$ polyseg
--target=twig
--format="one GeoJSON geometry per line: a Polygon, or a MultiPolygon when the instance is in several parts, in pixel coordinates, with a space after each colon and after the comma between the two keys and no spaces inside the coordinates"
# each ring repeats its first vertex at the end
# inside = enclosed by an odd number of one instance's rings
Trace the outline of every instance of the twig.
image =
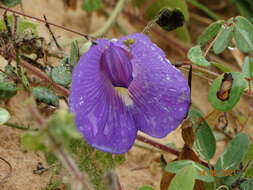
{"type": "Polygon", "coordinates": [[[166,152],[172,153],[173,154],[177,156],[179,156],[180,152],[176,150],[165,145],[164,145],[152,140],[140,135],[139,136],[138,134],[136,139],[144,143],[149,144],[157,148],[166,152]]]}
{"type": "Polygon", "coordinates": [[[117,20],[117,18],[122,11],[127,1],[128,0],[119,0],[116,6],[113,11],[110,15],[106,22],[100,30],[90,35],[92,36],[96,38],[96,37],[100,37],[107,33],[115,23],[117,20]]]}
{"type": "Polygon", "coordinates": [[[13,10],[9,8],[3,7],[5,6],[0,5],[0,9],[3,9],[16,14],[21,15],[28,18],[36,20],[40,22],[47,23],[50,25],[63,29],[63,30],[71,32],[76,34],[82,36],[88,40],[90,40],[90,36],[86,34],[81,33],[77,31],[75,31],[71,29],[65,27],[51,22],[45,22],[45,20],[32,16],[28,15],[24,13],[22,13],[18,11],[13,10]]]}
{"type": "Polygon", "coordinates": [[[24,130],[36,131],[40,130],[37,128],[33,128],[21,126],[17,124],[9,122],[7,122],[3,124],[6,125],[6,126],[14,128],[24,130]]]}
{"type": "Polygon", "coordinates": [[[47,28],[50,34],[53,39],[53,40],[55,43],[55,44],[59,50],[62,50],[61,46],[60,46],[55,37],[51,29],[49,24],[48,23],[46,16],[45,15],[43,16],[46,23],[45,24],[45,25],[47,28]]]}
{"type": "Polygon", "coordinates": [[[6,160],[4,158],[0,157],[0,160],[4,161],[8,166],[9,168],[9,172],[0,182],[0,186],[2,184],[11,176],[12,172],[12,167],[10,163],[6,160]]]}

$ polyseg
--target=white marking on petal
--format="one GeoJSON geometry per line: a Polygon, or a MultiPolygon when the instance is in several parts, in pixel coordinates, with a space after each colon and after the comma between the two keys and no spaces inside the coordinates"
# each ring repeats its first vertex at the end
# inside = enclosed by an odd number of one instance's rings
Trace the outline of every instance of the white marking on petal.
{"type": "Polygon", "coordinates": [[[131,106],[133,105],[133,101],[131,97],[130,96],[128,89],[120,87],[115,87],[117,93],[123,102],[126,106],[131,106]]]}

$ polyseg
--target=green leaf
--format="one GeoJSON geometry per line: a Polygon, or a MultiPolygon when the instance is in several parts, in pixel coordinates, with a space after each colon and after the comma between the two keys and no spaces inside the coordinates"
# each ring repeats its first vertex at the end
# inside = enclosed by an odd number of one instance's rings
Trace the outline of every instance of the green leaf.
{"type": "Polygon", "coordinates": [[[235,19],[235,27],[234,36],[236,43],[237,48],[241,51],[247,53],[253,50],[253,37],[252,35],[253,27],[250,21],[249,21],[245,18],[241,16],[237,16],[235,19]]]}
{"type": "Polygon", "coordinates": [[[233,36],[234,26],[221,25],[223,26],[222,27],[217,35],[218,35],[214,43],[213,48],[215,54],[219,54],[225,50],[229,45],[231,41],[233,36]]]}
{"type": "Polygon", "coordinates": [[[10,119],[10,113],[5,109],[0,107],[0,125],[1,125],[5,123],[10,119]]]}
{"type": "Polygon", "coordinates": [[[247,135],[243,133],[239,133],[233,140],[231,140],[227,148],[226,149],[219,158],[215,166],[215,169],[218,171],[233,169],[238,169],[238,168],[240,164],[243,160],[247,150],[249,143],[249,139],[247,135]]]}
{"type": "Polygon", "coordinates": [[[208,182],[213,182],[214,180],[213,176],[209,175],[210,172],[209,169],[202,165],[196,162],[189,160],[179,160],[169,163],[165,168],[165,170],[172,173],[177,173],[183,168],[187,166],[192,165],[194,166],[197,172],[196,177],[196,179],[203,180],[201,181],[208,182]]]}
{"type": "Polygon", "coordinates": [[[76,40],[71,43],[70,60],[70,64],[73,66],[78,62],[79,58],[79,50],[78,43],[76,40]]]}
{"type": "Polygon", "coordinates": [[[231,72],[230,68],[224,65],[219,63],[211,62],[212,66],[213,66],[219,69],[224,72],[231,72]]]}
{"type": "Polygon", "coordinates": [[[66,87],[67,86],[71,83],[71,73],[65,66],[59,65],[61,66],[57,66],[52,69],[51,74],[51,79],[55,82],[61,85],[66,87]]]}
{"type": "Polygon", "coordinates": [[[195,183],[195,179],[197,175],[197,173],[196,168],[192,165],[188,165],[180,170],[172,180],[168,189],[169,190],[178,190],[180,186],[180,190],[193,190],[193,188],[195,183]]]}
{"type": "Polygon", "coordinates": [[[247,85],[247,84],[242,73],[238,72],[231,72],[233,79],[232,83],[232,87],[229,93],[229,99],[227,100],[222,100],[217,97],[217,93],[220,91],[220,87],[222,83],[223,77],[224,79],[224,74],[219,76],[218,78],[214,80],[209,90],[208,97],[208,99],[211,104],[215,109],[226,112],[227,111],[231,110],[236,104],[239,100],[243,92],[247,85]]]}
{"type": "Polygon", "coordinates": [[[253,78],[253,58],[248,56],[247,56],[244,58],[243,67],[242,69],[245,76],[245,77],[249,78],[253,78]]]}
{"type": "MultiPolygon", "coordinates": [[[[208,161],[214,156],[216,149],[216,143],[214,135],[207,122],[205,121],[201,122],[201,125],[199,125],[199,122],[197,122],[197,126],[194,126],[194,128],[197,128],[194,144],[194,146],[195,150],[199,153],[202,158],[208,161]]],[[[198,120],[203,119],[203,116],[201,112],[195,109],[191,109],[189,115],[190,116],[194,114],[198,121],[200,121],[198,120]]]]}
{"type": "Polygon", "coordinates": [[[82,9],[88,12],[96,11],[97,10],[101,8],[102,7],[102,3],[101,0],[83,0],[82,9]]]}
{"type": "Polygon", "coordinates": [[[202,53],[201,49],[199,45],[193,47],[188,51],[187,55],[188,59],[190,59],[191,62],[197,65],[202,66],[210,66],[210,64],[205,58],[202,53]]]}
{"type": "Polygon", "coordinates": [[[83,136],[77,131],[74,121],[74,116],[70,113],[65,110],[60,110],[53,114],[48,123],[49,128],[50,132],[60,143],[67,144],[69,143],[70,139],[79,139],[83,136]]]}
{"type": "Polygon", "coordinates": [[[253,144],[250,144],[248,147],[247,152],[245,156],[244,161],[245,162],[253,160],[253,144]]]}
{"type": "Polygon", "coordinates": [[[154,190],[152,187],[148,186],[144,185],[146,186],[143,186],[137,189],[140,190],[154,190]]]}
{"type": "Polygon", "coordinates": [[[47,149],[44,143],[45,143],[47,137],[46,136],[44,132],[32,132],[34,133],[28,132],[30,133],[25,133],[21,139],[21,144],[23,149],[26,150],[44,151],[48,150],[47,149]]]}
{"type": "Polygon", "coordinates": [[[86,171],[88,174],[92,184],[96,187],[96,189],[102,190],[106,189],[106,185],[105,182],[104,177],[108,172],[110,170],[124,161],[124,155],[116,155],[109,153],[100,151],[90,146],[82,139],[71,139],[69,146],[70,152],[73,158],[75,158],[76,162],[78,165],[81,171],[86,171]]]}
{"type": "Polygon", "coordinates": [[[217,35],[225,21],[224,20],[220,20],[218,21],[213,23],[206,28],[198,38],[198,43],[200,46],[204,46],[205,45],[210,41],[217,35]]]}
{"type": "Polygon", "coordinates": [[[16,85],[17,84],[6,82],[0,82],[0,99],[8,99],[15,95],[16,95],[18,89],[16,85]]]}
{"type": "Polygon", "coordinates": [[[245,176],[249,177],[253,177],[253,144],[250,144],[248,147],[247,152],[245,156],[243,162],[245,166],[246,164],[250,163],[249,168],[248,166],[245,172],[245,176]]]}
{"type": "Polygon", "coordinates": [[[240,189],[243,190],[252,190],[253,188],[253,179],[252,178],[245,181],[241,184],[240,185],[240,189]]]}
{"type": "Polygon", "coordinates": [[[8,7],[12,7],[17,5],[21,3],[21,0],[1,0],[0,2],[4,4],[4,5],[8,7]]]}
{"type": "MultiPolygon", "coordinates": [[[[38,35],[37,26],[38,25],[34,23],[29,20],[22,18],[18,17],[17,32],[18,33],[23,33],[28,30],[31,30],[32,33],[36,35],[38,35]]],[[[3,20],[0,20],[0,31],[5,30],[6,30],[6,27],[3,20]]],[[[7,16],[7,20],[11,26],[13,23],[13,16],[7,16]]]]}
{"type": "Polygon", "coordinates": [[[80,53],[83,54],[88,51],[92,44],[93,43],[89,41],[89,42],[84,43],[82,47],[80,49],[80,53]]]}
{"type": "Polygon", "coordinates": [[[47,88],[43,87],[36,87],[32,89],[32,92],[35,97],[37,100],[47,104],[52,105],[57,107],[59,104],[59,99],[53,91],[47,88]]]}

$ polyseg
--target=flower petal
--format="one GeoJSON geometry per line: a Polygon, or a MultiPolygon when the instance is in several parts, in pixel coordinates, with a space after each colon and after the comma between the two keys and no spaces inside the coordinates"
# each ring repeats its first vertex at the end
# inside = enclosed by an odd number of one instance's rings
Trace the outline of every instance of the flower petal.
{"type": "Polygon", "coordinates": [[[83,55],[73,71],[73,77],[70,98],[70,103],[71,111],[76,115],[76,123],[79,130],[84,136],[87,142],[93,146],[103,151],[115,153],[123,153],[129,150],[133,143],[136,137],[137,130],[134,124],[134,120],[128,108],[124,104],[122,100],[114,89],[109,79],[104,72],[101,72],[101,55],[110,44],[109,40],[97,40],[97,45],[93,45],[88,52],[83,55]]]}
{"type": "MultiPolygon", "coordinates": [[[[177,128],[185,117],[189,108],[190,100],[190,91],[186,80],[179,70],[170,64],[162,50],[154,44],[143,34],[134,34],[127,37],[127,38],[134,39],[134,43],[130,45],[132,56],[133,54],[133,59],[131,60],[133,68],[133,80],[128,88],[134,102],[134,107],[132,111],[135,120],[136,126],[138,129],[151,136],[161,138],[167,135],[168,133],[177,128]]],[[[124,42],[125,38],[120,41],[124,42]]]]}

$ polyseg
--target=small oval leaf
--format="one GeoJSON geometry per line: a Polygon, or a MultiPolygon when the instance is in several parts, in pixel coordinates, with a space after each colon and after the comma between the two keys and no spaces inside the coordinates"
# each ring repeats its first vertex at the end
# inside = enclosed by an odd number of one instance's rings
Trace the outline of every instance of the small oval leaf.
{"type": "Polygon", "coordinates": [[[68,86],[71,82],[71,73],[65,66],[59,65],[61,66],[54,67],[51,72],[51,77],[53,81],[63,86],[68,86]]]}
{"type": "Polygon", "coordinates": [[[196,162],[189,160],[176,160],[178,161],[174,161],[168,164],[165,169],[167,172],[176,173],[177,173],[183,168],[190,165],[193,165],[197,172],[196,177],[196,179],[198,179],[205,182],[213,182],[214,180],[213,176],[209,175],[210,174],[210,170],[204,166],[196,162]]]}
{"type": "Polygon", "coordinates": [[[208,124],[204,119],[202,113],[196,109],[191,109],[189,115],[189,116],[194,115],[197,120],[199,121],[203,119],[203,120],[199,126],[199,122],[195,123],[198,125],[193,127],[196,128],[195,140],[194,145],[195,150],[199,153],[202,158],[208,161],[209,160],[214,156],[216,149],[216,141],[213,133],[208,124]]]}
{"type": "Polygon", "coordinates": [[[247,135],[243,133],[239,133],[233,140],[231,140],[227,148],[226,149],[219,158],[215,166],[215,169],[218,171],[233,169],[238,169],[238,168],[240,164],[243,160],[247,151],[247,150],[249,143],[249,139],[247,135]]]}
{"type": "Polygon", "coordinates": [[[10,113],[5,109],[0,107],[0,125],[1,125],[5,123],[10,119],[10,113]]]}
{"type": "Polygon", "coordinates": [[[208,99],[209,101],[215,109],[226,112],[227,111],[231,110],[236,104],[239,100],[243,92],[247,85],[247,84],[242,73],[236,72],[231,72],[232,78],[233,79],[231,89],[227,92],[228,98],[229,99],[224,100],[220,99],[217,95],[221,90],[220,89],[222,85],[224,77],[224,74],[220,76],[216,79],[213,82],[210,88],[208,95],[208,99]]]}
{"type": "Polygon", "coordinates": [[[57,95],[56,97],[56,94],[51,90],[47,88],[43,87],[36,87],[32,89],[32,92],[35,97],[38,101],[40,101],[49,105],[52,105],[57,107],[59,104],[59,100],[57,95]]]}
{"type": "Polygon", "coordinates": [[[211,65],[205,58],[202,54],[202,53],[201,49],[199,45],[193,47],[188,51],[187,55],[188,59],[190,59],[191,62],[197,65],[202,66],[209,66],[211,65]]]}
{"type": "Polygon", "coordinates": [[[219,35],[215,41],[213,47],[213,49],[215,54],[219,54],[225,50],[229,45],[233,36],[234,26],[232,26],[222,25],[222,27],[218,35],[219,35]]]}
{"type": "Polygon", "coordinates": [[[247,56],[244,58],[243,67],[242,69],[244,74],[246,78],[253,78],[253,58],[252,58],[248,56],[247,56]]]}
{"type": "Polygon", "coordinates": [[[10,98],[15,95],[16,95],[18,88],[17,89],[16,84],[8,82],[0,82],[0,99],[6,99],[10,98]]]}
{"type": "Polygon", "coordinates": [[[198,38],[198,43],[200,46],[204,46],[205,45],[215,37],[218,33],[224,23],[224,20],[220,20],[216,22],[215,22],[208,26],[198,38]]]}
{"type": "Polygon", "coordinates": [[[169,190],[178,190],[180,186],[180,190],[192,190],[194,186],[195,182],[195,177],[196,179],[197,173],[196,168],[192,165],[188,165],[181,169],[172,180],[168,189],[169,190]]]}
{"type": "Polygon", "coordinates": [[[252,33],[253,29],[253,26],[250,21],[249,21],[245,18],[241,16],[237,16],[235,19],[235,27],[234,36],[236,43],[237,48],[241,51],[247,53],[251,51],[253,51],[253,37],[252,33]]]}

